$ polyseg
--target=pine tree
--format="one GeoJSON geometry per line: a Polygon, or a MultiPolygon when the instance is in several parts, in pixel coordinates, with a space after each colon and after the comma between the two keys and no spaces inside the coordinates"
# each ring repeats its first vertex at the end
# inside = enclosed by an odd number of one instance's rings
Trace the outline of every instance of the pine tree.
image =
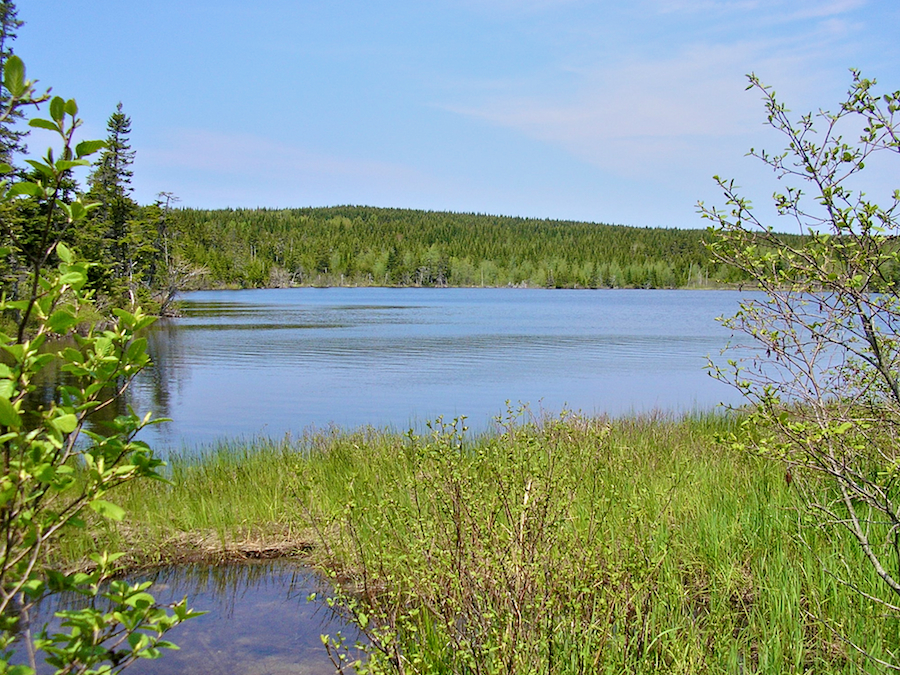
{"type": "MultiPolygon", "coordinates": [[[[14,108],[0,124],[0,161],[12,165],[15,154],[27,151],[23,141],[28,132],[15,130],[16,123],[24,117],[21,108],[14,108]]],[[[17,36],[17,30],[25,23],[17,18],[17,9],[14,2],[10,0],[0,0],[0,73],[2,73],[8,58],[13,54],[12,43],[17,36]]],[[[10,101],[10,95],[0,80],[0,110],[6,110],[10,101]]]]}

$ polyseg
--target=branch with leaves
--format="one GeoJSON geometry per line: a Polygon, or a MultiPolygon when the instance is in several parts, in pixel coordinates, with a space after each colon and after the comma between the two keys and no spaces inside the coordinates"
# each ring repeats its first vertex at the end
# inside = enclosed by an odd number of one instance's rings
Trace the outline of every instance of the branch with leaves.
{"type": "MultiPolygon", "coordinates": [[[[91,304],[91,295],[86,289],[88,264],[60,241],[63,231],[83,223],[92,207],[78,199],[67,203],[60,198],[61,183],[72,168],[88,164],[87,157],[105,146],[102,141],[73,141],[80,123],[76,101],[53,97],[49,104],[49,118],[31,119],[30,126],[54,131],[62,143],[59,153],[49,150],[41,160],[28,160],[35,178],[2,183],[0,201],[9,202],[24,196],[41,202],[46,215],[30,270],[29,291],[24,298],[0,299],[0,310],[20,317],[12,334],[0,333],[0,346],[6,353],[0,368],[0,658],[0,672],[31,673],[36,667],[36,650],[59,673],[117,672],[137,658],[157,658],[160,648],[173,646],[162,638],[167,629],[197,614],[183,601],[167,609],[158,605],[143,583],[107,582],[119,555],[99,551],[90,556],[95,566],[92,572],[67,573],[48,564],[47,551],[71,528],[83,528],[90,516],[121,520],[125,512],[109,499],[109,493],[122,484],[138,479],[159,479],[162,463],[136,435],[144,426],[160,421],[130,411],[115,418],[105,433],[87,428],[93,414],[115,403],[136,374],[149,363],[145,339],[139,335],[154,320],[140,311],[115,310],[116,322],[104,331],[92,328],[69,344],[59,340],[70,335],[83,308],[91,304]],[[28,621],[33,604],[60,591],[84,596],[85,607],[57,613],[63,627],[51,634],[45,625],[33,634],[28,621]],[[67,376],[50,405],[34,405],[30,396],[42,371],[53,363],[67,376]],[[29,642],[27,665],[15,655],[16,637],[22,633],[29,642]],[[108,609],[99,609],[99,598],[105,599],[108,609]]],[[[21,61],[13,55],[6,63],[4,79],[14,107],[38,103],[21,61]]]]}
{"type": "Polygon", "coordinates": [[[749,338],[726,367],[713,367],[713,374],[739,388],[752,406],[741,433],[731,441],[784,462],[795,485],[803,493],[819,527],[841,527],[850,532],[885,585],[878,602],[893,608],[900,593],[900,360],[900,223],[898,219],[899,190],[882,206],[856,187],[863,171],[877,155],[895,158],[900,150],[897,113],[900,108],[900,92],[874,95],[875,82],[854,73],[848,93],[835,112],[823,111],[794,118],[772,90],[751,75],[749,88],[761,93],[769,124],[785,139],[785,149],[776,154],[752,150],[750,154],[770,167],[781,183],[772,198],[777,213],[805,236],[802,240],[786,237],[758,218],[733,181],[716,178],[726,198],[726,208],[700,206],[701,215],[713,222],[708,249],[717,261],[736,267],[753,279],[763,296],[743,300],[738,313],[721,321],[735,333],[749,338]]]}

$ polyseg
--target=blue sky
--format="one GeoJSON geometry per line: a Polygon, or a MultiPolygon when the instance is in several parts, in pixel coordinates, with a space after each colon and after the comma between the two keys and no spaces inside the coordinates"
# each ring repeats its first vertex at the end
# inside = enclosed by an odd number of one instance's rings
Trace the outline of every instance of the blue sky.
{"type": "MultiPolygon", "coordinates": [[[[13,48],[25,60],[29,76],[66,98],[77,98],[84,120],[84,137],[104,137],[106,120],[120,100],[132,119],[136,199],[149,203],[159,191],[171,191],[190,207],[292,207],[355,204],[595,221],[643,226],[700,227],[696,201],[720,202],[713,174],[733,177],[760,201],[775,189],[763,168],[745,154],[750,147],[780,149],[779,137],[766,129],[758,93],[745,91],[745,74],[754,71],[797,112],[836,105],[850,81],[849,67],[859,68],[889,90],[900,89],[900,3],[892,0],[634,0],[630,2],[563,0],[332,0],[312,1],[155,0],[19,0],[19,18],[25,21],[13,48]]],[[[30,150],[42,151],[47,141],[35,137],[30,150]]]]}

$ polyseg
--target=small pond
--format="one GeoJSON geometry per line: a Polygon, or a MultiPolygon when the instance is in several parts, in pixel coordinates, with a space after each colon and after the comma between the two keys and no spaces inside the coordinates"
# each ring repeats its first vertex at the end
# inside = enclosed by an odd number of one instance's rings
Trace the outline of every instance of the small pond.
{"type": "MultiPolygon", "coordinates": [[[[335,671],[319,635],[342,632],[352,646],[360,636],[354,629],[343,624],[323,602],[307,600],[312,592],[324,597],[329,589],[316,573],[296,562],[283,561],[251,561],[238,564],[212,565],[185,565],[137,575],[134,579],[154,581],[151,591],[160,603],[177,602],[187,595],[190,608],[209,612],[173,628],[167,635],[181,650],[163,650],[159,660],[139,660],[126,670],[131,675],[284,675],[318,675],[335,671]]],[[[37,622],[46,621],[67,599],[56,599],[39,609],[37,622]]]]}

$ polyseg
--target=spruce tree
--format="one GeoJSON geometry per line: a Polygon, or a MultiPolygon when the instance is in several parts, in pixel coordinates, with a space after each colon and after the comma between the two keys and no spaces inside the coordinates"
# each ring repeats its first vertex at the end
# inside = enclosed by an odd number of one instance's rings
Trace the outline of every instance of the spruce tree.
{"type": "Polygon", "coordinates": [[[134,231],[138,208],[131,196],[132,166],[135,154],[130,145],[131,120],[122,110],[121,101],[108,120],[106,146],[88,179],[90,189],[89,197],[100,204],[93,217],[95,244],[105,260],[110,262],[106,271],[111,278],[127,280],[129,295],[133,301],[136,282],[136,250],[141,248],[134,231]]]}
{"type": "MultiPolygon", "coordinates": [[[[15,154],[27,151],[23,141],[28,132],[15,130],[16,123],[23,118],[23,112],[19,106],[10,111],[4,120],[0,124],[0,161],[12,165],[15,154]]],[[[17,9],[14,2],[10,0],[0,0],[0,73],[2,73],[8,58],[13,54],[12,43],[17,36],[17,30],[25,23],[17,18],[17,9]]],[[[10,95],[0,77],[0,110],[6,111],[10,104],[10,95]]]]}
{"type": "Polygon", "coordinates": [[[88,180],[92,192],[101,204],[99,211],[103,219],[109,218],[116,205],[116,200],[130,199],[132,172],[131,168],[135,155],[129,143],[129,137],[131,130],[131,118],[122,112],[123,104],[119,102],[115,112],[109,117],[107,125],[108,135],[106,139],[106,148],[94,165],[94,169],[88,180]]]}

